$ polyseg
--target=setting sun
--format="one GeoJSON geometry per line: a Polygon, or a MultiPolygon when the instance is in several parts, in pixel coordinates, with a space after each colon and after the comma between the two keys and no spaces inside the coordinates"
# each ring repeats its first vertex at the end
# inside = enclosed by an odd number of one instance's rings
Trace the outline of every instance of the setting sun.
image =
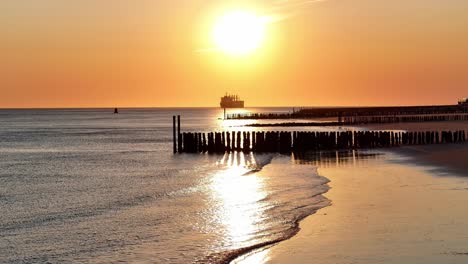
{"type": "Polygon", "coordinates": [[[265,19],[252,13],[245,11],[237,11],[228,13],[221,17],[218,20],[214,27],[213,34],[213,39],[217,49],[231,55],[245,55],[251,53],[260,47],[264,39],[265,33],[265,25],[266,27],[265,19]]]}

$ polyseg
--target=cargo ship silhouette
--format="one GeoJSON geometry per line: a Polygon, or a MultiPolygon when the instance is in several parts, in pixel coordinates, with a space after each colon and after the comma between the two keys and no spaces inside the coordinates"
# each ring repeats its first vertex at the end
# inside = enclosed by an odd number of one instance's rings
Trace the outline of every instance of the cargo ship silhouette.
{"type": "Polygon", "coordinates": [[[244,108],[244,101],[240,99],[238,95],[232,95],[226,94],[225,96],[221,97],[220,107],[223,108],[244,108]]]}

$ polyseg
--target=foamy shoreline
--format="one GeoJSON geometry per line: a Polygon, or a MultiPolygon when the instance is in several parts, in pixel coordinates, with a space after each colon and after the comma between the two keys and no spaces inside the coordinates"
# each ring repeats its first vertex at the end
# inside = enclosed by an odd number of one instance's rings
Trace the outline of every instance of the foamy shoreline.
{"type": "Polygon", "coordinates": [[[331,190],[325,195],[333,204],[304,219],[300,224],[301,229],[295,237],[271,247],[263,249],[237,259],[238,263],[309,263],[313,260],[317,263],[439,263],[443,262],[458,263],[465,263],[468,259],[464,245],[468,244],[468,213],[464,212],[464,206],[468,200],[468,179],[459,176],[468,176],[465,160],[468,155],[468,144],[422,146],[399,148],[387,151],[383,160],[374,160],[356,166],[352,164],[318,169],[320,174],[330,179],[331,190]]]}

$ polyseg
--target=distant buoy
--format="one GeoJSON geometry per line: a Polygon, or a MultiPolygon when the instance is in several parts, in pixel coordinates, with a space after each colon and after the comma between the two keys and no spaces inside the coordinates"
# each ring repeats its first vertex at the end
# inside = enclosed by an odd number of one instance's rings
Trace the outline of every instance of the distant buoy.
{"type": "Polygon", "coordinates": [[[118,108],[115,108],[114,110],[114,114],[118,114],[119,113],[118,108]]]}

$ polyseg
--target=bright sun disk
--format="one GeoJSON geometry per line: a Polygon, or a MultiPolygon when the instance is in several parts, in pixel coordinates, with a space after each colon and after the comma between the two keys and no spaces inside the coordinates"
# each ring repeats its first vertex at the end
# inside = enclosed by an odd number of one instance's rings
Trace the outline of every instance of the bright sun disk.
{"type": "Polygon", "coordinates": [[[265,30],[265,20],[261,17],[249,12],[243,11],[238,11],[232,12],[226,14],[219,19],[215,25],[213,32],[214,43],[219,50],[231,55],[243,55],[251,53],[259,48],[264,40],[265,30]]]}

